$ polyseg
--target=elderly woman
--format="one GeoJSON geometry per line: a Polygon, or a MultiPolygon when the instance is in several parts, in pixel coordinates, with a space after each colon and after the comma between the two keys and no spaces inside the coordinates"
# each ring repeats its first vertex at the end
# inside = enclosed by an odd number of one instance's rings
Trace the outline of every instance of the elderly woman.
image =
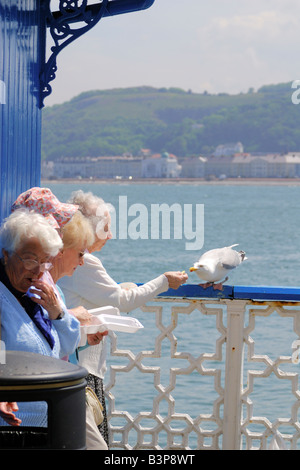
{"type": "MultiPolygon", "coordinates": [[[[128,312],[145,304],[159,294],[171,288],[176,289],[187,281],[187,275],[181,272],[167,272],[144,284],[129,290],[125,290],[110,277],[103,266],[99,258],[91,253],[100,251],[112,236],[110,230],[110,212],[111,206],[89,192],[84,194],[81,190],[73,193],[70,202],[78,206],[80,211],[90,220],[95,232],[95,243],[88,248],[89,253],[84,254],[84,265],[77,270],[72,277],[62,278],[59,283],[64,293],[66,304],[70,309],[76,305],[82,305],[89,309],[104,306],[113,306],[119,308],[121,312],[128,312]]],[[[98,345],[79,352],[79,361],[89,372],[88,380],[89,386],[93,388],[104,408],[104,420],[99,429],[108,444],[108,434],[105,402],[103,388],[103,380],[106,369],[106,357],[105,340],[98,345]]]]}
{"type": "MultiPolygon", "coordinates": [[[[78,210],[78,206],[71,204],[66,204],[59,201],[49,188],[33,187],[18,196],[12,207],[12,212],[21,208],[31,209],[36,212],[42,215],[52,227],[56,229],[63,241],[63,247],[57,256],[53,259],[51,268],[43,277],[56,291],[59,296],[63,298],[63,294],[56,284],[59,279],[64,276],[71,276],[74,272],[77,266],[83,264],[83,256],[87,246],[94,242],[94,234],[89,222],[78,210]]],[[[76,316],[79,321],[84,323],[90,316],[85,308],[80,306],[73,309],[71,313],[76,316]]]]}
{"type": "MultiPolygon", "coordinates": [[[[59,300],[52,286],[41,280],[43,273],[51,268],[53,259],[63,247],[62,240],[56,230],[50,226],[46,219],[33,211],[23,210],[17,210],[8,217],[3,224],[0,231],[0,251],[1,255],[0,270],[1,331],[1,339],[5,344],[7,350],[27,351],[58,358],[71,354],[77,346],[80,338],[79,323],[75,317],[69,314],[67,309],[59,300]]],[[[47,423],[47,416],[46,403],[19,403],[18,419],[10,411],[16,411],[16,406],[7,405],[8,417],[5,412],[5,403],[1,403],[1,414],[9,424],[17,425],[45,427],[47,423]]],[[[0,418],[0,425],[4,424],[0,418]]]]}
{"type": "MultiPolygon", "coordinates": [[[[54,227],[60,235],[63,242],[63,246],[58,254],[52,261],[52,265],[40,280],[35,281],[34,286],[37,289],[31,289],[31,293],[38,294],[45,284],[51,286],[64,306],[64,295],[56,283],[62,276],[72,276],[78,266],[82,266],[84,262],[84,253],[87,247],[94,243],[94,232],[88,219],[79,210],[77,205],[61,203],[51,191],[47,188],[34,187],[19,195],[12,207],[12,212],[21,208],[30,208],[42,215],[52,227],[54,227]]],[[[91,408],[87,405],[86,437],[87,450],[106,450],[107,447],[95,423],[91,408]]],[[[91,316],[84,307],[77,305],[70,312],[83,324],[88,321],[91,316]]],[[[88,335],[88,344],[96,345],[102,340],[103,333],[98,333],[93,335],[88,335]]]]}

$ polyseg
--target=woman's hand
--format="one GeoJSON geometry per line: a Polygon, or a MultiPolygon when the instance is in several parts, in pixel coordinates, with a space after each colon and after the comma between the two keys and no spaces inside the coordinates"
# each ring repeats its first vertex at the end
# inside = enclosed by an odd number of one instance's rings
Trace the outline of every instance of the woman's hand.
{"type": "Polygon", "coordinates": [[[86,309],[82,306],[78,306],[78,307],[70,309],[69,312],[74,316],[75,316],[82,326],[83,325],[87,325],[89,324],[91,319],[94,316],[90,313],[89,313],[87,309],[86,309]]]}
{"type": "Polygon", "coordinates": [[[44,281],[38,279],[34,279],[32,283],[34,287],[30,288],[30,292],[40,297],[32,296],[31,300],[40,305],[47,311],[51,320],[55,320],[61,314],[62,310],[61,304],[56,293],[51,285],[44,281]]]}
{"type": "Polygon", "coordinates": [[[18,411],[19,410],[18,406],[16,402],[0,402],[0,415],[9,425],[14,426],[18,426],[20,425],[22,421],[18,418],[15,416],[14,412],[18,411]]]}
{"type": "Polygon", "coordinates": [[[91,346],[99,344],[102,340],[104,336],[108,335],[108,331],[105,331],[100,333],[100,332],[93,334],[87,334],[87,341],[90,346],[91,346]]]}
{"type": "Polygon", "coordinates": [[[163,274],[168,278],[169,287],[173,289],[177,289],[178,288],[187,281],[188,277],[188,276],[183,270],[182,272],[179,271],[175,272],[167,272],[163,274]]]}

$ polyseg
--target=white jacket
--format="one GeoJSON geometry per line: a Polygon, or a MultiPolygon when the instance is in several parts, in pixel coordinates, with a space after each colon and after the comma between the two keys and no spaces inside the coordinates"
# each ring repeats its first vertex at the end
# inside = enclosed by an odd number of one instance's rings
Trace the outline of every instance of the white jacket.
{"type": "MultiPolygon", "coordinates": [[[[99,307],[110,306],[116,307],[122,312],[128,312],[140,307],[149,301],[153,300],[157,295],[168,290],[169,286],[168,281],[165,275],[161,275],[154,279],[142,285],[130,290],[123,289],[108,275],[99,258],[91,254],[84,254],[84,265],[78,267],[72,276],[62,278],[58,283],[64,294],[67,308],[71,309],[78,306],[83,306],[87,309],[91,309],[99,307]]],[[[106,369],[106,342],[104,337],[100,344],[95,346],[91,346],[79,352],[79,363],[88,370],[88,372],[98,377],[103,379],[106,369]]]]}

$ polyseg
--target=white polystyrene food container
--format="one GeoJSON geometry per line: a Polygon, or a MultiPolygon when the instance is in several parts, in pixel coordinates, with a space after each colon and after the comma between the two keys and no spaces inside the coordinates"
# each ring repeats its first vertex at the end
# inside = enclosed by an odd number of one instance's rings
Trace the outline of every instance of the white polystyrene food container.
{"type": "Polygon", "coordinates": [[[93,309],[89,309],[88,312],[93,315],[96,316],[100,315],[100,314],[119,315],[120,313],[119,309],[115,307],[110,306],[107,306],[103,307],[98,307],[93,309]]]}
{"type": "Polygon", "coordinates": [[[87,310],[93,315],[89,324],[81,326],[81,332],[87,334],[94,334],[98,332],[110,331],[117,331],[121,332],[134,333],[140,329],[144,328],[142,324],[135,318],[127,316],[123,316],[114,314],[119,312],[118,308],[110,307],[104,307],[100,308],[87,310]]]}
{"type": "Polygon", "coordinates": [[[87,334],[106,331],[110,331],[108,330],[123,332],[134,333],[144,326],[136,319],[132,317],[123,316],[117,315],[104,314],[100,314],[92,318],[92,324],[87,325],[83,327],[87,334]]]}
{"type": "Polygon", "coordinates": [[[104,307],[100,307],[88,310],[89,314],[94,315],[90,321],[89,325],[82,325],[80,328],[80,336],[79,347],[85,346],[87,342],[87,334],[94,334],[100,331],[100,332],[107,331],[107,329],[102,329],[103,325],[97,318],[97,316],[106,313],[106,314],[117,315],[120,313],[118,308],[110,306],[106,306],[104,307]]]}
{"type": "Polygon", "coordinates": [[[93,334],[99,332],[110,331],[108,330],[131,333],[134,333],[144,326],[136,319],[132,317],[128,317],[116,315],[112,315],[100,314],[102,315],[95,316],[91,319],[91,323],[89,325],[85,325],[81,327],[86,334],[93,334]]]}

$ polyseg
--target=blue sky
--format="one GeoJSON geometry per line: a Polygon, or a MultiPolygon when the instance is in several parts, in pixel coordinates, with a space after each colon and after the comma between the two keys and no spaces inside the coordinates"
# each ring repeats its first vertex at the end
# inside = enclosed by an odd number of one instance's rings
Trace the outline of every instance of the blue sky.
{"type": "MultiPolygon", "coordinates": [[[[263,85],[284,82],[290,82],[300,78],[300,4],[299,0],[157,0],[149,10],[109,18],[104,18],[91,30],[66,48],[59,54],[57,62],[58,66],[56,79],[51,83],[53,92],[45,101],[46,106],[62,103],[86,90],[121,88],[137,86],[176,87],[200,93],[206,90],[211,93],[226,92],[232,94],[247,92],[250,87],[256,89],[263,85]]],[[[53,44],[50,39],[47,46],[48,50],[53,44]]]]}

